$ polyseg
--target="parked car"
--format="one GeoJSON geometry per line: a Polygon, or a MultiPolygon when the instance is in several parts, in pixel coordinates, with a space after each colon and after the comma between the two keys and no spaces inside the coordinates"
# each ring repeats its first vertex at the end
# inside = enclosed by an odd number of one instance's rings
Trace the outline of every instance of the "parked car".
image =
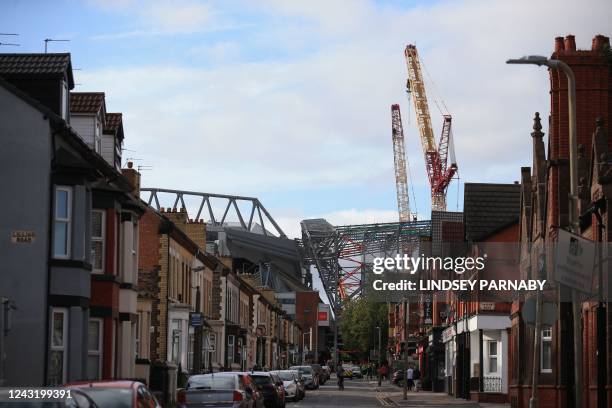
{"type": "Polygon", "coordinates": [[[304,384],[306,389],[315,389],[319,388],[318,376],[314,372],[311,366],[307,365],[301,366],[291,366],[290,369],[297,370],[304,380],[304,384]]]}
{"type": "Polygon", "coordinates": [[[292,370],[290,369],[285,371],[289,371],[293,373],[297,380],[298,396],[298,400],[300,400],[304,398],[306,394],[306,390],[304,378],[301,375],[298,370],[292,370]]]}
{"type": "Polygon", "coordinates": [[[298,389],[298,384],[299,382],[297,377],[294,373],[294,371],[288,370],[283,370],[279,371],[274,371],[271,373],[278,376],[283,383],[285,391],[285,398],[294,401],[298,401],[300,398],[300,393],[298,389]]]}
{"type": "Polygon", "coordinates": [[[85,381],[69,383],[63,386],[70,389],[75,389],[89,397],[99,408],[133,408],[131,407],[162,408],[157,400],[144,384],[138,381],[122,380],[102,380],[100,381],[85,381]]]}
{"type": "Polygon", "coordinates": [[[185,389],[178,389],[177,396],[177,407],[182,408],[213,407],[252,408],[264,408],[264,399],[262,394],[251,377],[247,373],[233,372],[220,372],[214,373],[189,376],[185,389]]]}
{"type": "Polygon", "coordinates": [[[258,371],[254,371],[249,373],[263,394],[265,405],[266,408],[283,408],[285,405],[285,392],[282,380],[276,375],[269,372],[258,371]]]}
{"type": "Polygon", "coordinates": [[[324,385],[328,378],[327,377],[325,372],[320,364],[310,364],[317,376],[319,380],[319,384],[324,385]]]}

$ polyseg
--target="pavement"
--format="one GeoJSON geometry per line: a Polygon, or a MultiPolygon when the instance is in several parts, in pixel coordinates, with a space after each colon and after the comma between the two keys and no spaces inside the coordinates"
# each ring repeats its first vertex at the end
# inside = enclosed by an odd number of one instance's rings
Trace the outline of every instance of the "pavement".
{"type": "Polygon", "coordinates": [[[286,403],[286,408],[318,408],[351,407],[357,408],[370,407],[424,407],[433,408],[452,407],[475,408],[509,408],[509,404],[479,404],[475,402],[455,398],[444,393],[434,393],[425,391],[415,392],[409,392],[407,401],[402,399],[402,389],[387,382],[383,382],[382,386],[378,388],[377,381],[364,379],[344,380],[345,388],[343,392],[338,390],[336,379],[332,378],[317,390],[308,390],[304,399],[298,402],[290,402],[286,403]]]}

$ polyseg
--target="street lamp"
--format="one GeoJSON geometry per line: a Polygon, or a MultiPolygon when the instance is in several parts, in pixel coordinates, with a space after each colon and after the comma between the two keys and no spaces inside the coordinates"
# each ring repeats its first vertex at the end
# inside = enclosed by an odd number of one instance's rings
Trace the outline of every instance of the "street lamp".
{"type": "MultiPolygon", "coordinates": [[[[526,64],[542,66],[563,71],[567,78],[568,100],[569,140],[570,164],[570,223],[572,230],[575,234],[579,233],[578,199],[577,194],[578,185],[577,164],[577,153],[578,147],[576,129],[576,96],[575,77],[571,67],[562,61],[541,56],[532,55],[516,59],[510,59],[505,62],[509,64],[526,64]]],[[[582,407],[582,391],[580,386],[582,377],[582,340],[579,296],[577,291],[573,289],[573,316],[574,338],[574,366],[575,388],[575,407],[582,407]]],[[[534,344],[534,353],[539,353],[540,323],[539,292],[538,295],[536,310],[536,326],[534,344]]],[[[536,360],[534,365],[532,395],[530,402],[530,408],[534,408],[538,405],[536,392],[537,382],[536,360]]]]}
{"type": "Polygon", "coordinates": [[[378,384],[379,388],[381,386],[382,378],[381,372],[380,370],[382,362],[381,347],[382,349],[381,342],[381,328],[380,326],[376,326],[376,330],[378,331],[378,355],[379,359],[378,370],[379,370],[378,375],[378,384]]]}

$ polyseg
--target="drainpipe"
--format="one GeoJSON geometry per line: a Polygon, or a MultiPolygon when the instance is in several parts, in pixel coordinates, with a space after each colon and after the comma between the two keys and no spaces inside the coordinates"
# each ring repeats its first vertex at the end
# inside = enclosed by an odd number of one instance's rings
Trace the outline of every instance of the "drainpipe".
{"type": "Polygon", "coordinates": [[[607,372],[606,365],[607,361],[606,336],[606,308],[603,293],[603,255],[602,251],[604,227],[601,211],[607,205],[603,199],[595,203],[595,207],[594,214],[597,220],[597,233],[598,241],[597,248],[598,270],[598,298],[599,300],[597,310],[597,380],[597,408],[606,408],[606,394],[607,372]]]}

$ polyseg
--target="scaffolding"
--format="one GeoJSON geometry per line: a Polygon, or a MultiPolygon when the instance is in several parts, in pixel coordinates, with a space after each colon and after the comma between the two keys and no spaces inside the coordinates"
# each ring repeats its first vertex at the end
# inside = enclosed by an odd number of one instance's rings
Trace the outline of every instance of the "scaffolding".
{"type": "Polygon", "coordinates": [[[362,289],[366,274],[372,271],[373,258],[382,257],[391,257],[409,251],[417,250],[423,239],[429,239],[431,235],[431,221],[419,221],[396,223],[387,223],[339,226],[333,226],[324,219],[311,219],[301,221],[303,250],[303,261],[306,267],[314,266],[318,271],[323,287],[335,315],[341,311],[344,302],[359,297],[362,293],[362,289]]]}

